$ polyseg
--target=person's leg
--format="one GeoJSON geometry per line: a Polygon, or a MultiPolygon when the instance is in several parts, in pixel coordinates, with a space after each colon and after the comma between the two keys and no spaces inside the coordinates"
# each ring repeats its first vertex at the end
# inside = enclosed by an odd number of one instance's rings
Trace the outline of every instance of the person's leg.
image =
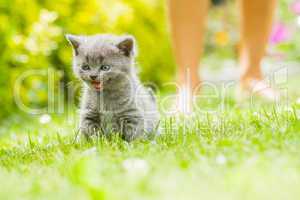
{"type": "Polygon", "coordinates": [[[262,58],[265,54],[266,46],[268,42],[269,37],[272,26],[273,18],[276,5],[276,0],[241,0],[240,4],[241,18],[241,31],[240,29],[241,37],[241,41],[240,58],[239,62],[241,69],[241,75],[240,79],[241,83],[241,87],[246,90],[252,90],[251,80],[255,80],[258,81],[263,79],[260,66],[262,58]]]}
{"type": "MultiPolygon", "coordinates": [[[[180,89],[186,88],[191,92],[200,84],[200,80],[198,76],[198,67],[200,58],[202,51],[204,31],[205,22],[209,5],[209,0],[168,0],[169,13],[169,17],[171,25],[171,35],[174,49],[175,59],[178,69],[178,82],[180,89]]],[[[185,103],[190,102],[188,99],[185,103]]]]}

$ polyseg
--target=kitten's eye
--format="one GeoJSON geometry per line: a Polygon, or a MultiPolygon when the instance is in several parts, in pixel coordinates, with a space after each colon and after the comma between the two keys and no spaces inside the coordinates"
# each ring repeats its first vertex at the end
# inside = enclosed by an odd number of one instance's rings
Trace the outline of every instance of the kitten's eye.
{"type": "Polygon", "coordinates": [[[111,70],[109,69],[112,68],[108,65],[101,65],[100,70],[105,71],[111,70]]]}
{"type": "Polygon", "coordinates": [[[83,65],[80,67],[84,70],[90,70],[90,66],[86,64],[84,65],[83,65]]]}

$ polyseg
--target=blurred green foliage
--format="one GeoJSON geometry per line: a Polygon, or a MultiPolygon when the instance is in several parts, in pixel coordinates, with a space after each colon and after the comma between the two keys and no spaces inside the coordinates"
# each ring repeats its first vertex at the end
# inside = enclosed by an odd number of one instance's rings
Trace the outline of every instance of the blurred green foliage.
{"type": "MultiPolygon", "coordinates": [[[[13,93],[17,91],[14,87],[17,79],[29,70],[51,69],[51,73],[58,75],[56,79],[66,82],[72,80],[71,63],[71,49],[64,37],[64,33],[83,34],[109,33],[122,34],[126,33],[134,35],[137,39],[139,52],[138,63],[142,80],[160,85],[164,82],[171,79],[174,72],[174,65],[172,61],[170,43],[168,40],[165,12],[164,2],[160,0],[65,0],[58,1],[48,0],[31,0],[27,1],[19,0],[1,0],[0,7],[0,50],[0,74],[0,105],[2,109],[0,112],[0,119],[7,113],[11,112],[14,106],[13,93]]],[[[47,76],[33,75],[23,81],[20,90],[21,101],[28,105],[42,106],[46,104],[48,86],[47,76]]]]}

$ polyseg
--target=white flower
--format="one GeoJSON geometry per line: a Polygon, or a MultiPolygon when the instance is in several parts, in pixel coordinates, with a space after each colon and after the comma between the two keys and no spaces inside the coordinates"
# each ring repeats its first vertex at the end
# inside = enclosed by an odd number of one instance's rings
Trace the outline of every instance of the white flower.
{"type": "Polygon", "coordinates": [[[297,104],[300,105],[300,99],[299,97],[296,101],[297,104]]]}
{"type": "Polygon", "coordinates": [[[44,114],[40,117],[39,122],[42,124],[46,124],[50,122],[51,120],[51,116],[47,114],[44,114]]]}
{"type": "Polygon", "coordinates": [[[226,164],[227,160],[225,156],[223,155],[218,155],[216,158],[216,163],[221,165],[226,164]]]}
{"type": "Polygon", "coordinates": [[[41,9],[40,18],[42,22],[50,23],[54,21],[58,18],[58,14],[57,13],[53,11],[49,11],[45,9],[43,9],[42,11],[41,9]]]}
{"type": "Polygon", "coordinates": [[[259,113],[258,112],[254,112],[253,115],[257,117],[259,116],[259,113]]]}
{"type": "Polygon", "coordinates": [[[300,16],[298,16],[296,20],[297,25],[300,27],[300,16]]]}
{"type": "Polygon", "coordinates": [[[129,158],[125,160],[124,160],[122,164],[124,169],[129,173],[143,175],[147,174],[149,170],[149,166],[146,160],[141,159],[137,158],[129,158]]]}
{"type": "Polygon", "coordinates": [[[82,152],[83,157],[84,156],[88,156],[93,155],[97,153],[97,148],[95,147],[91,147],[93,148],[90,148],[82,152]]]}

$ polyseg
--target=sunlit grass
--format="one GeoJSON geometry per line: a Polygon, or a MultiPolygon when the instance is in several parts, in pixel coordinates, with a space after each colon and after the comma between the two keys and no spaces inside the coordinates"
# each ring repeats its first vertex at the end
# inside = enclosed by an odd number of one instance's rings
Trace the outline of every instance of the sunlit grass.
{"type": "Polygon", "coordinates": [[[75,112],[68,117],[54,115],[44,123],[39,116],[17,116],[9,120],[2,125],[0,142],[0,176],[1,182],[0,199],[122,199],[189,199],[194,198],[217,199],[296,199],[300,194],[300,161],[299,157],[300,141],[300,124],[297,116],[298,108],[296,104],[288,107],[269,105],[262,107],[244,108],[233,104],[223,111],[198,113],[192,116],[170,117],[163,117],[161,124],[161,135],[153,140],[139,140],[129,144],[116,137],[108,138],[96,138],[88,142],[83,138],[77,136],[75,112]]]}

